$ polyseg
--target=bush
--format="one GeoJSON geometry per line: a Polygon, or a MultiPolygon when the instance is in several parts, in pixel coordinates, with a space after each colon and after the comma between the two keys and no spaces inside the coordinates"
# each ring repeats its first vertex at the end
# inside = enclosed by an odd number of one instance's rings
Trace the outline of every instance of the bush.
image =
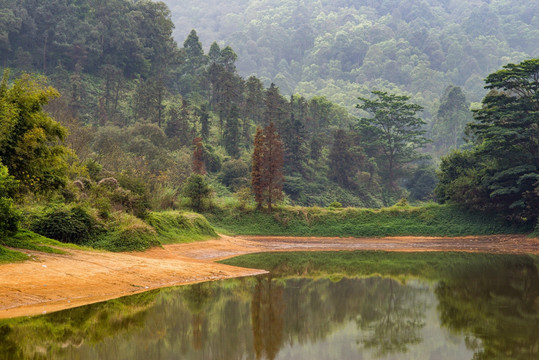
{"type": "Polygon", "coordinates": [[[118,252],[123,251],[143,251],[151,247],[161,245],[157,239],[155,230],[148,226],[136,224],[127,228],[121,229],[117,231],[113,231],[105,237],[106,240],[98,242],[94,246],[105,249],[106,250],[118,252]]]}
{"type": "Polygon", "coordinates": [[[8,168],[0,163],[0,236],[13,234],[17,231],[20,219],[20,213],[13,207],[13,201],[10,196],[15,190],[18,184],[14,178],[8,174],[8,168]]]}
{"type": "Polygon", "coordinates": [[[20,213],[14,208],[12,199],[0,197],[0,237],[10,235],[16,232],[18,228],[20,220],[20,213]]]}
{"type": "Polygon", "coordinates": [[[79,206],[69,208],[65,206],[50,208],[43,214],[39,216],[31,225],[31,229],[35,232],[46,237],[67,243],[83,244],[99,233],[99,226],[92,216],[83,208],[79,206]]]}
{"type": "Polygon", "coordinates": [[[93,242],[90,246],[116,252],[123,251],[142,251],[154,246],[161,245],[157,238],[157,233],[153,227],[147,224],[140,219],[131,215],[122,213],[115,213],[116,218],[108,232],[100,237],[98,241],[93,242]]]}
{"type": "Polygon", "coordinates": [[[331,208],[342,208],[342,204],[341,203],[337,201],[332,201],[334,202],[330,203],[328,207],[331,208]]]}

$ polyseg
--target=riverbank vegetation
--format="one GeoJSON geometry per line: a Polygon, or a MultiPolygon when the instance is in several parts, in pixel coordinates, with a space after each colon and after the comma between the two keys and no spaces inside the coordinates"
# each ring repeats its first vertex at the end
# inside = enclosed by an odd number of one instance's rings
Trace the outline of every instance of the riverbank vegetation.
{"type": "Polygon", "coordinates": [[[213,213],[205,214],[211,223],[220,231],[231,234],[254,235],[320,236],[335,237],[371,237],[394,236],[455,236],[524,233],[532,232],[533,228],[528,224],[515,224],[501,218],[495,213],[474,212],[458,206],[432,204],[416,207],[405,205],[396,205],[391,207],[379,209],[301,207],[286,206],[275,208],[272,214],[258,211],[252,208],[241,210],[234,208],[215,209],[213,213]]]}
{"type": "MultiPolygon", "coordinates": [[[[347,65],[369,91],[348,94],[354,110],[317,95],[307,96],[283,90],[261,75],[242,78],[237,66],[252,55],[238,54],[228,45],[213,42],[206,50],[193,29],[179,46],[171,36],[174,26],[166,4],[147,1],[113,0],[94,6],[87,0],[75,2],[50,1],[39,6],[31,1],[10,1],[2,11],[10,21],[0,21],[0,61],[7,69],[0,84],[0,241],[7,245],[22,230],[28,239],[31,232],[59,241],[115,251],[138,250],[171,242],[207,239],[216,235],[210,225],[192,210],[206,215],[217,228],[231,233],[348,236],[491,234],[532,231],[538,211],[537,190],[536,118],[539,60],[532,59],[509,65],[486,78],[490,92],[472,116],[467,96],[476,87],[477,73],[463,74],[469,68],[493,71],[501,60],[522,59],[535,42],[506,40],[523,52],[500,50],[496,61],[482,61],[476,66],[455,67],[449,60],[460,54],[437,35],[429,41],[439,50],[420,60],[407,52],[396,57],[434,63],[452,75],[420,97],[404,88],[365,78],[371,61],[347,65]],[[437,177],[435,159],[458,146],[465,147],[442,158],[437,177]],[[440,96],[437,104],[425,104],[425,95],[440,96]],[[448,202],[448,207],[422,203],[433,200],[448,202]],[[463,139],[465,122],[470,122],[467,143],[463,139]],[[440,139],[450,139],[452,144],[439,145],[440,139]],[[254,200],[259,210],[252,210],[254,200]]],[[[392,42],[388,23],[355,35],[369,42],[365,57],[392,58],[392,42]]],[[[419,79],[430,78],[430,72],[416,73],[391,61],[386,66],[419,79]]],[[[468,35],[479,41],[486,28],[476,33],[473,20],[468,21],[468,35]]],[[[535,33],[526,27],[531,20],[521,16],[516,20],[532,39],[535,33]]],[[[352,13],[347,24],[359,20],[352,13]]],[[[408,21],[395,15],[403,27],[408,21]]],[[[347,46],[340,53],[353,50],[347,46]]]]}

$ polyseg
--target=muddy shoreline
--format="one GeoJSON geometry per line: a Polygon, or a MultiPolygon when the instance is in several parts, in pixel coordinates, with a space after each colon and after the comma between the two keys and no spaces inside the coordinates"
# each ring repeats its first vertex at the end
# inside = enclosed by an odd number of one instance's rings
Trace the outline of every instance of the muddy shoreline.
{"type": "Polygon", "coordinates": [[[0,318],[8,318],[37,315],[126,296],[158,288],[262,274],[261,270],[241,268],[215,263],[219,260],[249,253],[280,251],[333,251],[372,250],[417,252],[424,251],[455,251],[518,254],[539,254],[539,239],[528,238],[524,235],[495,235],[496,236],[440,237],[339,238],[263,236],[246,236],[236,237],[222,236],[218,239],[195,243],[167,245],[161,248],[154,248],[144,252],[122,253],[113,253],[92,251],[68,250],[68,254],[49,254],[33,251],[23,251],[31,256],[32,260],[19,263],[0,265],[0,318]]]}

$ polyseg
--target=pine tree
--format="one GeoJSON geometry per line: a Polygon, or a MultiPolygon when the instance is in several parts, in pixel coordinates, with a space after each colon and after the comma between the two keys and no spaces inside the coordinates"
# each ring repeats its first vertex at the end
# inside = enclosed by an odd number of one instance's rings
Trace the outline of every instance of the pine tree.
{"type": "Polygon", "coordinates": [[[283,170],[284,159],[283,154],[283,145],[275,126],[272,122],[271,124],[262,130],[258,127],[255,137],[251,178],[251,182],[258,209],[262,208],[263,203],[266,203],[270,212],[272,211],[272,207],[275,202],[283,198],[283,194],[282,190],[284,181],[283,170]]]}
{"type": "Polygon", "coordinates": [[[232,105],[230,112],[226,120],[226,124],[223,137],[224,143],[225,148],[228,154],[234,158],[238,158],[240,154],[240,150],[239,145],[241,133],[240,132],[239,111],[236,105],[232,105]]]}

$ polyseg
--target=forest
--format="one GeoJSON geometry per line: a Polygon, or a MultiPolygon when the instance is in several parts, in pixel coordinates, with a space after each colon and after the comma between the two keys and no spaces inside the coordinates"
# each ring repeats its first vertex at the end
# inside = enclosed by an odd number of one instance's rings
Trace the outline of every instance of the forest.
{"type": "MultiPolygon", "coordinates": [[[[155,229],[164,222],[181,221],[171,210],[186,209],[213,214],[226,207],[248,212],[288,205],[374,208],[435,200],[502,215],[507,222],[535,224],[539,204],[537,130],[539,60],[532,57],[539,53],[539,5],[523,1],[367,1],[360,7],[356,2],[247,0],[169,3],[140,0],[49,0],[2,0],[0,10],[0,63],[4,69],[0,90],[0,228],[8,234],[24,228],[54,239],[119,250],[135,235],[144,239],[142,248],[155,244],[155,229]]],[[[196,218],[196,226],[209,227],[203,218],[196,218]]]]}

